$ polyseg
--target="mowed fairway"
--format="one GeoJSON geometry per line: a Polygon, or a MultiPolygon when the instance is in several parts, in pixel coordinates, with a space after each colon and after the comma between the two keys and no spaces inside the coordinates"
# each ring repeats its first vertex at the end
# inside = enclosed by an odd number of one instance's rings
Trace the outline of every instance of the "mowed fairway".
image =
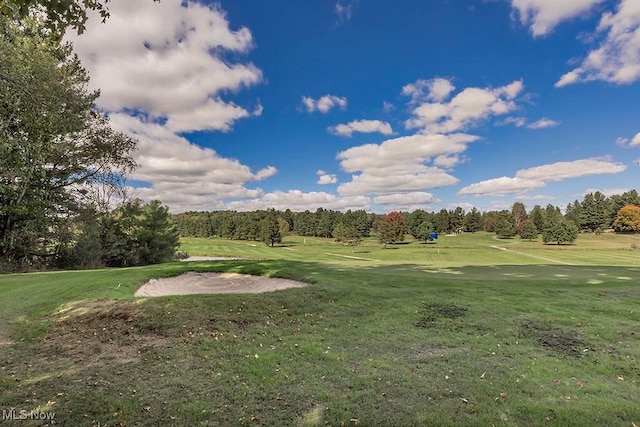
{"type": "MultiPolygon", "coordinates": [[[[384,249],[373,240],[365,240],[355,251],[329,239],[286,237],[280,247],[269,248],[257,242],[241,242],[212,239],[183,239],[182,250],[192,255],[234,256],[244,260],[173,263],[150,267],[0,276],[0,402],[4,409],[51,411],[58,425],[308,425],[419,426],[468,425],[538,426],[640,425],[640,250],[637,236],[581,235],[575,245],[561,247],[516,239],[497,240],[487,233],[444,236],[434,245],[409,241],[384,249]],[[186,271],[236,272],[296,279],[312,283],[308,287],[261,294],[205,295],[135,299],[132,293],[148,279],[178,275],[186,271]]],[[[17,420],[12,425],[47,423],[17,420]]]]}

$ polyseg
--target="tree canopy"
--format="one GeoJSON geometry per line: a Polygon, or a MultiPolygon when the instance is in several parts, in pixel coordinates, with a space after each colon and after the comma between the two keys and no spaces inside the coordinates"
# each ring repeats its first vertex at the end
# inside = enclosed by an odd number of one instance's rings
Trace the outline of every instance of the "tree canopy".
{"type": "Polygon", "coordinates": [[[579,231],[576,225],[572,221],[562,220],[554,220],[547,223],[543,232],[543,243],[549,243],[554,242],[559,245],[564,244],[573,243],[577,238],[579,231]]]}
{"type": "Polygon", "coordinates": [[[86,28],[85,25],[88,19],[88,13],[91,11],[96,11],[104,23],[110,16],[108,6],[109,0],[0,0],[0,16],[4,16],[14,20],[21,20],[26,18],[35,12],[42,14],[45,19],[44,24],[54,37],[60,39],[68,27],[74,30],[79,34],[82,34],[86,28]]]}
{"type": "Polygon", "coordinates": [[[70,220],[97,201],[90,197],[96,186],[108,186],[119,183],[122,176],[137,167],[131,155],[136,147],[136,141],[127,135],[112,130],[107,116],[93,106],[99,92],[92,92],[87,89],[88,76],[68,43],[62,45],[50,39],[41,25],[31,19],[19,24],[4,16],[0,16],[0,151],[4,154],[0,158],[0,261],[12,262],[25,257],[55,257],[62,241],[69,236],[70,220]]]}
{"type": "Polygon", "coordinates": [[[390,243],[393,244],[404,239],[405,225],[404,216],[399,212],[394,211],[384,216],[377,224],[377,230],[379,241],[385,246],[390,243]]]}
{"type": "Polygon", "coordinates": [[[526,239],[530,241],[534,239],[537,239],[538,235],[538,231],[534,223],[530,220],[525,220],[522,225],[519,234],[522,239],[526,239]]]}
{"type": "Polygon", "coordinates": [[[280,226],[277,220],[275,210],[271,210],[265,218],[260,221],[260,232],[261,240],[266,244],[272,247],[277,243],[280,243],[282,240],[282,236],[280,230],[280,226]]]}
{"type": "Polygon", "coordinates": [[[640,206],[630,205],[622,206],[617,213],[616,219],[613,223],[613,227],[615,231],[622,232],[640,232],[640,206]]]}

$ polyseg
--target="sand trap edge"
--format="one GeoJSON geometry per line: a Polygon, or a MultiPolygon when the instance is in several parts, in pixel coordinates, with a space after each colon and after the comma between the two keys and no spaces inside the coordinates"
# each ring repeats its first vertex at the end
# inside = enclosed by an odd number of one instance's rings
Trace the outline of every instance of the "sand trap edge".
{"type": "Polygon", "coordinates": [[[245,293],[261,293],[293,288],[309,287],[308,283],[286,279],[234,273],[210,273],[188,272],[175,277],[158,279],[153,279],[144,284],[135,292],[134,297],[151,297],[181,295],[204,294],[245,293]]]}

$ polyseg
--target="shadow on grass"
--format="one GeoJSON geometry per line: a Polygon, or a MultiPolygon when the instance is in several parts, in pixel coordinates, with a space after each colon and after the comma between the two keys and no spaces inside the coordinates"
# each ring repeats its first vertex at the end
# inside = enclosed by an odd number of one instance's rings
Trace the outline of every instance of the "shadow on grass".
{"type": "MultiPolygon", "coordinates": [[[[429,287],[433,290],[445,290],[456,284],[478,288],[492,288],[499,292],[507,292],[528,286],[542,289],[560,286],[580,286],[593,289],[597,292],[608,292],[605,287],[614,285],[631,286],[640,282],[640,267],[541,265],[440,266],[436,263],[424,265],[410,264],[385,264],[345,258],[335,262],[321,261],[257,260],[197,261],[186,263],[177,262],[145,267],[45,273],[32,273],[4,276],[0,288],[0,313],[14,325],[21,324],[37,335],[41,334],[37,324],[44,316],[58,309],[61,305],[74,301],[90,301],[104,299],[131,299],[137,288],[150,279],[177,276],[188,271],[201,272],[231,272],[289,279],[320,285],[301,289],[281,292],[314,292],[321,288],[323,292],[356,293],[368,298],[388,297],[389,289],[404,289],[410,292],[422,292],[429,287]]],[[[640,294],[639,289],[626,292],[634,297],[640,294]]]]}
{"type": "Polygon", "coordinates": [[[343,275],[363,277],[368,276],[378,278],[387,277],[391,279],[395,277],[412,278],[424,280],[499,281],[522,281],[558,283],[572,283],[590,285],[613,283],[636,283],[640,278],[640,268],[613,266],[579,266],[538,264],[524,265],[453,266],[407,264],[363,265],[354,260],[354,265],[345,264],[343,260],[340,264],[327,264],[323,262],[292,261],[286,260],[239,261],[200,262],[191,263],[189,271],[224,271],[284,278],[314,283],[316,275],[321,274],[336,279],[343,275]]]}

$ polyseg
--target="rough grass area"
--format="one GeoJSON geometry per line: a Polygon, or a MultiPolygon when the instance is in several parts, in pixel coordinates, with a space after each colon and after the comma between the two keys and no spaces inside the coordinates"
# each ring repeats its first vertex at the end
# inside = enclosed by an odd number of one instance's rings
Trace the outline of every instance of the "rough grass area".
{"type": "Polygon", "coordinates": [[[466,316],[467,309],[450,303],[432,303],[423,303],[423,317],[417,322],[416,326],[423,328],[426,328],[434,325],[438,319],[455,319],[466,316]]]}
{"type": "Polygon", "coordinates": [[[559,357],[570,357],[579,358],[583,357],[590,351],[594,350],[592,346],[578,337],[578,333],[576,331],[536,321],[527,320],[522,323],[521,329],[524,337],[535,339],[540,345],[549,350],[559,357]]]}
{"type": "MultiPolygon", "coordinates": [[[[274,248],[275,259],[180,263],[133,269],[0,276],[0,402],[3,410],[34,411],[56,414],[51,421],[4,421],[2,425],[120,426],[153,425],[301,425],[448,426],[473,425],[530,426],[640,425],[639,388],[640,270],[633,266],[514,264],[509,263],[492,265],[455,263],[455,244],[441,250],[440,257],[450,257],[440,270],[430,261],[398,262],[400,251],[429,248],[414,242],[392,251],[394,260],[371,262],[334,258],[325,261],[320,254],[336,252],[332,241],[318,242],[305,260],[277,259],[281,253],[297,253],[274,248]],[[261,294],[194,295],[134,300],[133,291],[149,278],[175,276],[187,271],[222,271],[290,278],[314,283],[308,287],[261,294]]],[[[499,252],[489,247],[493,240],[472,236],[458,244],[484,258],[499,252]]]]}

